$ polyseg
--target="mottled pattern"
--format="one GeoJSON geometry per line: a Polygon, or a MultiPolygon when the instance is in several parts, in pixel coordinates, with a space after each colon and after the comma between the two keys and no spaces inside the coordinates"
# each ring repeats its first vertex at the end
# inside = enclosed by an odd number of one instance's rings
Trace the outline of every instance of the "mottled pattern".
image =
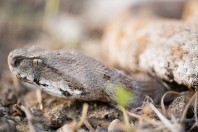
{"type": "Polygon", "coordinates": [[[148,47],[140,57],[140,66],[147,71],[151,72],[155,74],[160,77],[169,81],[175,81],[179,84],[183,84],[189,87],[198,87],[198,51],[197,53],[198,45],[198,31],[196,30],[191,29],[187,29],[185,30],[175,34],[170,37],[162,44],[150,45],[152,46],[148,47]]]}
{"type": "Polygon", "coordinates": [[[141,17],[131,16],[128,15],[128,17],[124,19],[114,20],[113,27],[109,28],[104,35],[103,48],[105,52],[106,58],[110,60],[110,64],[132,72],[137,71],[142,71],[150,73],[163,79],[170,82],[176,81],[179,84],[185,85],[190,88],[198,88],[198,51],[197,53],[198,45],[198,31],[195,27],[184,22],[180,20],[172,20],[156,18],[141,17]],[[121,37],[111,34],[119,34],[121,31],[122,33],[121,37]],[[139,26],[137,24],[139,21],[139,26]]]}

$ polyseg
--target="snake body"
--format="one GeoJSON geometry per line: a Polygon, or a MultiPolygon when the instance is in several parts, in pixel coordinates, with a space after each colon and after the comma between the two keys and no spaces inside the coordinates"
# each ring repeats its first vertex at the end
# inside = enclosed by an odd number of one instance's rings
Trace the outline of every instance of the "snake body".
{"type": "Polygon", "coordinates": [[[170,82],[175,82],[179,84],[184,85],[190,88],[198,88],[198,37],[198,32],[197,27],[193,25],[181,20],[164,19],[156,17],[134,16],[125,13],[125,15],[120,16],[114,20],[107,29],[103,41],[103,47],[104,53],[109,62],[113,65],[120,68],[126,69],[133,72],[140,71],[146,72],[170,82]]]}

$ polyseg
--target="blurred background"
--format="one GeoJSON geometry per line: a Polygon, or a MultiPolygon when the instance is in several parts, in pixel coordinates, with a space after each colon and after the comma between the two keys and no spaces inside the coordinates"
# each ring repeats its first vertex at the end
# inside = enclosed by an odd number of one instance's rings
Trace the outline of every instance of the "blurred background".
{"type": "Polygon", "coordinates": [[[121,0],[1,0],[0,3],[0,63],[1,61],[0,69],[0,73],[3,73],[7,67],[7,58],[8,54],[11,50],[25,46],[29,46],[36,45],[44,48],[51,49],[77,49],[88,54],[92,56],[96,56],[100,54],[100,46],[102,35],[106,26],[111,19],[116,15],[123,10],[129,9],[135,11],[142,9],[147,9],[156,13],[161,16],[173,18],[180,18],[183,7],[185,0],[125,0],[124,2],[121,0]]]}
{"type": "MultiPolygon", "coordinates": [[[[100,59],[103,54],[101,46],[102,41],[105,31],[115,17],[129,13],[131,18],[132,17],[142,11],[155,16],[163,18],[184,19],[186,22],[193,23],[198,21],[198,0],[188,0],[189,1],[194,1],[194,3],[189,4],[189,9],[185,10],[187,14],[182,14],[186,5],[188,6],[187,0],[5,0],[0,0],[0,132],[2,124],[7,128],[11,128],[7,120],[7,116],[16,125],[23,128],[27,131],[27,120],[25,117],[15,120],[11,119],[15,117],[14,113],[19,110],[12,107],[22,102],[22,105],[40,110],[42,102],[46,111],[50,111],[47,106],[58,106],[56,103],[56,98],[48,95],[43,92],[42,94],[32,90],[26,89],[26,85],[20,85],[19,81],[11,76],[11,72],[8,70],[7,57],[9,52],[17,48],[37,46],[47,49],[54,50],[60,49],[67,50],[78,50],[90,56],[100,59]],[[43,97],[46,102],[42,101],[43,97]],[[24,125],[20,122],[24,121],[24,125]],[[38,98],[42,99],[39,102],[38,98]],[[7,126],[5,125],[7,121],[7,126]]],[[[42,118],[44,112],[39,114],[36,117],[42,118]]],[[[46,123],[39,123],[42,127],[46,123]]],[[[111,32],[114,32],[113,28],[111,32]]],[[[58,103],[62,104],[61,101],[58,103]]]]}

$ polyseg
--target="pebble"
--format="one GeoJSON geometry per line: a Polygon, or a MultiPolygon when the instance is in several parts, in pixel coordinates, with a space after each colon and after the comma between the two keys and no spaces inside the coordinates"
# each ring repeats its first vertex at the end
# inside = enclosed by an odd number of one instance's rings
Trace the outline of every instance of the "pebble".
{"type": "Polygon", "coordinates": [[[4,116],[5,112],[5,108],[4,107],[0,107],[0,117],[4,116]]]}
{"type": "Polygon", "coordinates": [[[15,123],[13,123],[15,122],[9,119],[8,120],[8,121],[10,125],[14,126],[15,123]]]}
{"type": "Polygon", "coordinates": [[[95,131],[97,132],[108,132],[108,130],[104,128],[100,128],[95,131]]]}
{"type": "Polygon", "coordinates": [[[21,121],[21,118],[19,116],[15,116],[14,119],[17,121],[21,121]]]}
{"type": "Polygon", "coordinates": [[[57,130],[55,131],[58,132],[73,132],[74,130],[67,124],[64,125],[60,128],[57,130]]]}
{"type": "Polygon", "coordinates": [[[123,125],[119,119],[114,119],[110,124],[108,128],[108,132],[123,132],[123,125]]]}

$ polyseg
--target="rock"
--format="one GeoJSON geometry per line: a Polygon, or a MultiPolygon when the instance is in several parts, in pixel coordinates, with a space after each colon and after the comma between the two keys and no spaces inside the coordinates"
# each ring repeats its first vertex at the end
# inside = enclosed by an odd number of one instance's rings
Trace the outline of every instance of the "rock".
{"type": "Polygon", "coordinates": [[[100,128],[95,130],[97,131],[95,132],[108,132],[108,130],[104,128],[100,128]]]}
{"type": "Polygon", "coordinates": [[[5,115],[5,111],[6,111],[4,107],[0,107],[0,117],[3,117],[5,115]]]}
{"type": "Polygon", "coordinates": [[[110,124],[108,128],[108,132],[123,132],[124,130],[123,129],[123,125],[119,119],[114,119],[116,120],[113,120],[110,124]]]}

